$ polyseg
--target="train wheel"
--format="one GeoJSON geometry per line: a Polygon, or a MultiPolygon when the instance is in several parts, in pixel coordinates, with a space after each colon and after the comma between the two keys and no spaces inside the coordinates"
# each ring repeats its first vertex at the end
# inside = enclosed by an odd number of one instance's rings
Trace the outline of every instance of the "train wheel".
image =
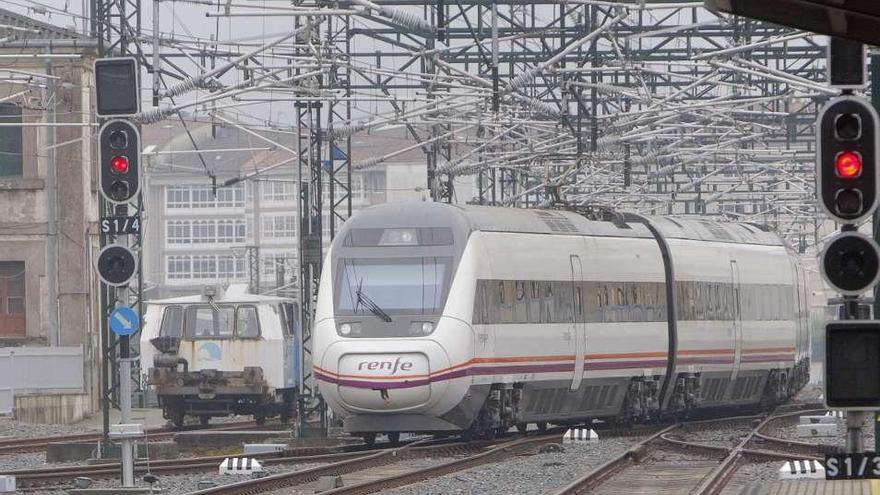
{"type": "Polygon", "coordinates": [[[544,433],[548,430],[548,426],[547,422],[539,422],[537,423],[536,424],[537,428],[540,433],[544,433]]]}
{"type": "Polygon", "coordinates": [[[279,415],[281,423],[286,424],[288,424],[292,418],[292,411],[286,407],[288,405],[284,404],[286,405],[282,405],[282,410],[279,415]]]}
{"type": "Polygon", "coordinates": [[[371,446],[375,445],[376,435],[375,433],[366,433],[362,435],[362,437],[364,442],[367,446],[371,446]]]}
{"type": "Polygon", "coordinates": [[[175,407],[170,409],[168,414],[169,418],[172,423],[176,428],[180,428],[184,425],[184,421],[185,415],[183,409],[179,407],[175,407]]]}
{"type": "Polygon", "coordinates": [[[200,423],[202,426],[206,426],[209,425],[210,421],[210,416],[206,415],[201,415],[200,418],[200,423]]]}
{"type": "Polygon", "coordinates": [[[392,446],[395,446],[399,444],[400,436],[400,432],[388,432],[387,435],[389,441],[392,446]]]}
{"type": "Polygon", "coordinates": [[[266,416],[264,411],[260,411],[254,415],[254,419],[255,423],[259,426],[261,426],[265,425],[266,420],[266,416]]]}
{"type": "Polygon", "coordinates": [[[521,433],[526,433],[528,425],[527,423],[518,423],[516,426],[517,430],[521,433]]]}

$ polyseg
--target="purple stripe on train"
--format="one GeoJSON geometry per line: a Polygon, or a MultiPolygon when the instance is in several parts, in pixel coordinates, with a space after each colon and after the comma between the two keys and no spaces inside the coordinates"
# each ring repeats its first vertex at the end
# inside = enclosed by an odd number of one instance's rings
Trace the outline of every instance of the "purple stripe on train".
{"type": "MultiPolygon", "coordinates": [[[[315,376],[323,381],[349,387],[373,389],[375,390],[409,388],[425,386],[433,382],[439,382],[467,376],[473,376],[503,374],[536,373],[570,372],[574,371],[574,363],[535,365],[475,366],[456,370],[423,379],[398,381],[374,381],[366,379],[337,378],[315,371],[315,376]]],[[[666,360],[643,360],[645,361],[585,362],[585,369],[589,371],[643,368],[662,368],[666,366],[666,360]]],[[[733,362],[733,356],[713,358],[681,358],[677,361],[677,365],[692,364],[729,364],[733,362]]],[[[791,360],[793,355],[776,355],[752,356],[744,355],[740,361],[745,362],[770,362],[791,360]]]]}

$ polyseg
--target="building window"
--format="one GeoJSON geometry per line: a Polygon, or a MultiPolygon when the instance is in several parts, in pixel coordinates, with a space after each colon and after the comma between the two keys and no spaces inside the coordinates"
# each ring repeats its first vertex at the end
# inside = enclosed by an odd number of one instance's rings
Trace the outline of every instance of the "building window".
{"type": "Polygon", "coordinates": [[[294,201],[296,198],[295,184],[293,182],[281,181],[267,181],[261,183],[262,199],[268,201],[294,201]]]}
{"type": "Polygon", "coordinates": [[[235,242],[235,222],[232,220],[221,220],[217,222],[217,243],[231,243],[235,242]]]}
{"type": "Polygon", "coordinates": [[[217,189],[216,196],[216,206],[221,208],[240,207],[244,207],[244,189],[241,183],[231,187],[217,189]]]}
{"type": "MultiPolygon", "coordinates": [[[[0,126],[0,176],[9,177],[22,176],[22,165],[23,161],[22,150],[22,127],[20,126],[0,126]]],[[[7,123],[18,124],[22,124],[22,110],[19,106],[8,103],[0,103],[0,123],[7,124],[7,123]]]]}
{"type": "Polygon", "coordinates": [[[364,173],[364,188],[367,193],[384,193],[386,190],[386,171],[368,171],[364,173]]]}
{"type": "Polygon", "coordinates": [[[212,208],[216,206],[216,203],[211,186],[192,186],[191,188],[192,208],[212,208]]]}
{"type": "Polygon", "coordinates": [[[217,271],[216,256],[205,255],[203,256],[193,256],[192,263],[192,277],[195,279],[212,279],[217,278],[217,271]]]}
{"type": "Polygon", "coordinates": [[[190,244],[192,241],[190,221],[168,221],[166,229],[167,243],[170,244],[190,244]]]}
{"type": "Polygon", "coordinates": [[[196,221],[192,222],[192,238],[194,244],[198,244],[215,243],[217,238],[216,235],[216,225],[214,221],[204,220],[202,221],[196,221]]]}
{"type": "Polygon", "coordinates": [[[261,253],[260,259],[262,267],[262,275],[269,278],[265,279],[274,281],[278,270],[283,267],[286,273],[290,273],[290,269],[287,265],[285,255],[281,253],[261,253]]]}
{"type": "Polygon", "coordinates": [[[20,261],[2,261],[0,265],[0,336],[9,337],[26,337],[25,292],[25,263],[20,261]]]}
{"type": "Polygon", "coordinates": [[[166,207],[170,209],[185,208],[190,208],[190,189],[186,186],[168,186],[166,189],[166,207]]]}
{"type": "Polygon", "coordinates": [[[244,259],[239,257],[229,256],[217,256],[217,278],[223,279],[244,278],[244,259]]]}
{"type": "Polygon", "coordinates": [[[245,242],[246,238],[246,222],[239,220],[235,220],[235,243],[241,243],[245,242]]]}
{"type": "Polygon", "coordinates": [[[293,238],[295,235],[296,218],[292,215],[278,215],[276,216],[266,216],[262,218],[263,234],[266,238],[293,238]]]}
{"type": "Polygon", "coordinates": [[[191,260],[189,256],[171,256],[167,258],[167,278],[178,280],[191,278],[192,274],[191,265],[191,260]]]}

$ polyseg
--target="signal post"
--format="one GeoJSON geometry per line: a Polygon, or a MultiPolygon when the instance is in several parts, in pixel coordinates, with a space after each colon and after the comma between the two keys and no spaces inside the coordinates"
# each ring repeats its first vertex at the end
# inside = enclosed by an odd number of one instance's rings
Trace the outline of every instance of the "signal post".
{"type": "Polygon", "coordinates": [[[820,268],[825,281],[844,296],[844,320],[827,322],[825,329],[826,357],[824,370],[825,400],[828,408],[847,410],[846,452],[826,455],[826,478],[833,479],[879,478],[880,470],[872,468],[880,459],[874,452],[865,452],[861,432],[867,413],[880,409],[880,324],[874,320],[858,320],[858,302],[860,295],[873,288],[880,277],[880,249],[873,238],[858,231],[858,225],[874,215],[880,199],[880,165],[877,160],[880,149],[880,118],[869,100],[852,94],[854,90],[865,86],[865,46],[858,42],[832,38],[829,47],[829,82],[842,90],[841,95],[832,99],[822,108],[817,121],[817,195],[822,209],[841,225],[841,231],[827,243],[821,255],[820,268]],[[847,467],[871,465],[872,469],[852,469],[847,467]]]}
{"type": "Polygon", "coordinates": [[[98,153],[101,194],[106,201],[105,211],[111,214],[101,218],[102,248],[96,260],[97,273],[110,297],[102,297],[103,329],[102,336],[109,340],[111,331],[117,336],[119,348],[119,380],[118,399],[121,418],[118,424],[109,426],[109,401],[105,398],[104,405],[105,433],[108,438],[121,441],[122,486],[127,488],[134,487],[134,463],[133,440],[144,435],[143,425],[131,422],[131,368],[130,337],[140,329],[142,315],[139,297],[134,309],[128,306],[128,286],[137,275],[139,293],[142,277],[139,256],[130,247],[130,236],[139,236],[141,232],[140,208],[136,207],[134,216],[129,216],[130,203],[140,203],[140,134],[136,125],[124,117],[131,117],[139,112],[138,65],[133,57],[97,59],[95,63],[97,110],[98,117],[122,117],[106,121],[99,130],[98,153]]]}

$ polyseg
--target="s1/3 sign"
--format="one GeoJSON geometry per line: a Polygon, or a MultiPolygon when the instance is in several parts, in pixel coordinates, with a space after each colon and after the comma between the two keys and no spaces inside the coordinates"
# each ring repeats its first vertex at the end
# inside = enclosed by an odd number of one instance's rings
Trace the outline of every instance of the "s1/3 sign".
{"type": "Polygon", "coordinates": [[[880,479],[880,455],[870,452],[864,453],[852,453],[830,454],[826,455],[825,468],[826,480],[859,479],[880,479]]]}

